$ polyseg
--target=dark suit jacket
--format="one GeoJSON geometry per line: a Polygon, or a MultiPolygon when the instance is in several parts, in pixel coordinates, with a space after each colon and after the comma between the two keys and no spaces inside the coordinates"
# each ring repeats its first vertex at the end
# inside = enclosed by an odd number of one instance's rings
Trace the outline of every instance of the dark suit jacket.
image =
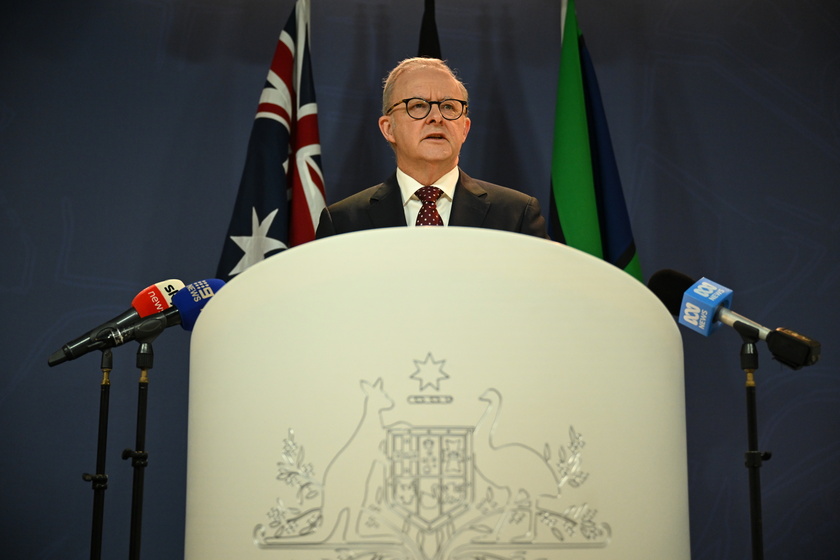
{"type": "MultiPolygon", "coordinates": [[[[528,234],[547,239],[545,223],[537,199],[515,190],[471,178],[461,171],[453,199],[449,222],[449,226],[464,226],[495,229],[528,234]]],[[[322,211],[316,233],[316,239],[336,234],[378,228],[407,226],[399,187],[395,173],[383,183],[366,189],[328,207],[322,211]]]]}

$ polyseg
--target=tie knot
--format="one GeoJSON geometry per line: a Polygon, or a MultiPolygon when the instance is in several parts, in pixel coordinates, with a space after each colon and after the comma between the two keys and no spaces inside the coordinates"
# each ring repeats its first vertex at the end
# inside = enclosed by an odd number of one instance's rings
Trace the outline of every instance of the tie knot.
{"type": "Polygon", "coordinates": [[[435,202],[441,195],[443,191],[439,188],[434,186],[425,186],[418,189],[415,193],[422,202],[425,203],[435,202]]]}

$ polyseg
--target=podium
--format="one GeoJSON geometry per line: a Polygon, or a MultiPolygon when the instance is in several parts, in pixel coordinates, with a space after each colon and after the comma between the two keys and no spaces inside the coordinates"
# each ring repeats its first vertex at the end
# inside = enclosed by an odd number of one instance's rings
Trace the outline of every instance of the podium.
{"type": "Polygon", "coordinates": [[[191,351],[186,546],[187,560],[287,558],[296,560],[337,559],[690,559],[682,345],[675,321],[655,296],[631,276],[589,255],[550,241],[500,231],[447,227],[380,229],[332,237],[294,248],[251,267],[223,288],[206,306],[193,332],[191,351]]]}

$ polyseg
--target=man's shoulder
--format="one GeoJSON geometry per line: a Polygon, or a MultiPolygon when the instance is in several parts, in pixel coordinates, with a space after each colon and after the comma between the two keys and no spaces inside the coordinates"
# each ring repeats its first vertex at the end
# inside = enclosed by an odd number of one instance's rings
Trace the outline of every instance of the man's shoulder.
{"type": "Polygon", "coordinates": [[[481,196],[486,193],[489,199],[494,200],[514,201],[527,202],[533,199],[534,197],[516,189],[504,186],[468,176],[462,170],[460,181],[463,187],[470,192],[477,196],[481,196]]]}
{"type": "Polygon", "coordinates": [[[330,205],[329,206],[330,211],[333,211],[356,206],[368,203],[375,192],[381,188],[383,184],[378,184],[352,194],[330,205]]]}
{"type": "Polygon", "coordinates": [[[366,206],[375,201],[384,199],[399,193],[399,189],[395,181],[390,178],[383,182],[364,189],[348,196],[328,206],[330,212],[353,209],[362,206],[366,206]]]}
{"type": "Polygon", "coordinates": [[[400,192],[395,180],[388,179],[384,182],[365,189],[349,196],[325,208],[322,212],[316,237],[375,228],[405,226],[405,216],[403,212],[400,192]]]}

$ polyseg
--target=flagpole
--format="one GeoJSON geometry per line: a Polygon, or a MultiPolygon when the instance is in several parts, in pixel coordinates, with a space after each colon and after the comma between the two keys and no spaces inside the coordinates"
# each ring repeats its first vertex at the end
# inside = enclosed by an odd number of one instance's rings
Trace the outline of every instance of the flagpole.
{"type": "Polygon", "coordinates": [[[561,22],[560,31],[561,47],[563,44],[565,29],[566,16],[568,7],[568,0],[561,0],[561,22]]]}

